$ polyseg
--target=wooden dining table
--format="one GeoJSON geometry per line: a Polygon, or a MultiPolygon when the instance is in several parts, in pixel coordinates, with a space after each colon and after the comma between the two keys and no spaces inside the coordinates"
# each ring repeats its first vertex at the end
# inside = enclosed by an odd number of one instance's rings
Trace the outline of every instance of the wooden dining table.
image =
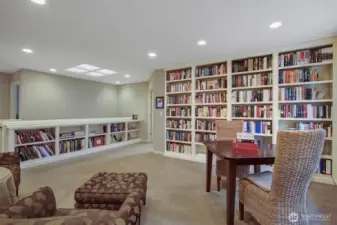
{"type": "Polygon", "coordinates": [[[206,192],[210,192],[211,184],[212,171],[213,153],[219,158],[227,161],[227,165],[228,165],[226,181],[227,181],[226,199],[227,225],[233,225],[234,223],[235,202],[236,188],[236,167],[243,165],[254,165],[254,172],[260,172],[260,166],[265,164],[269,165],[274,164],[275,159],[276,145],[270,144],[263,144],[259,145],[258,151],[246,150],[242,150],[238,151],[233,149],[232,144],[233,141],[206,141],[204,143],[207,149],[206,168],[206,192]]]}

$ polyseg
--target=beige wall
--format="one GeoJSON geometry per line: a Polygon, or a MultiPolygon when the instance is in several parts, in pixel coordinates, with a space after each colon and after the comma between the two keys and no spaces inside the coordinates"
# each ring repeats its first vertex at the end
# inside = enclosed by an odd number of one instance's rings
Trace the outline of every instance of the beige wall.
{"type": "Polygon", "coordinates": [[[10,107],[9,109],[10,103],[10,88],[11,78],[11,74],[8,74],[0,73],[0,119],[9,119],[10,115],[10,107]]]}
{"type": "Polygon", "coordinates": [[[152,106],[153,118],[153,127],[152,125],[153,131],[152,130],[153,138],[152,136],[153,143],[153,147],[154,151],[162,152],[164,153],[166,147],[165,144],[165,109],[156,109],[155,106],[155,98],[157,97],[164,96],[165,94],[165,74],[164,70],[156,70],[153,74],[149,82],[149,89],[153,91],[153,102],[152,106]]]}
{"type": "Polygon", "coordinates": [[[148,82],[144,82],[140,83],[130,84],[119,86],[118,91],[118,116],[130,116],[133,114],[138,114],[138,119],[143,120],[141,136],[144,141],[148,139],[148,133],[147,135],[148,127],[148,82]]]}
{"type": "Polygon", "coordinates": [[[118,93],[117,86],[109,84],[106,84],[50,74],[33,71],[21,70],[19,76],[19,80],[21,85],[20,106],[20,118],[29,120],[44,119],[81,118],[112,117],[117,116],[118,93]]]}

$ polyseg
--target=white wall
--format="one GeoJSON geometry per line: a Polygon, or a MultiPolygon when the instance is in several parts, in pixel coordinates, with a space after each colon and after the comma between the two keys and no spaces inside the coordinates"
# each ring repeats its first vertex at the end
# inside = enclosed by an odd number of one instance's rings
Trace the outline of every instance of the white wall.
{"type": "Polygon", "coordinates": [[[118,102],[118,86],[79,79],[27,70],[20,70],[20,77],[21,90],[20,97],[20,118],[30,120],[44,119],[81,118],[113,117],[118,115],[118,110],[117,106],[118,102]]]}
{"type": "Polygon", "coordinates": [[[132,114],[137,114],[139,119],[144,121],[142,127],[141,136],[143,140],[147,140],[148,136],[147,131],[148,133],[148,82],[144,82],[140,83],[130,84],[119,86],[118,91],[118,116],[132,116],[132,114]]]}
{"type": "Polygon", "coordinates": [[[9,119],[10,115],[9,116],[10,110],[9,108],[10,92],[11,74],[8,74],[0,73],[0,119],[9,119]]]}

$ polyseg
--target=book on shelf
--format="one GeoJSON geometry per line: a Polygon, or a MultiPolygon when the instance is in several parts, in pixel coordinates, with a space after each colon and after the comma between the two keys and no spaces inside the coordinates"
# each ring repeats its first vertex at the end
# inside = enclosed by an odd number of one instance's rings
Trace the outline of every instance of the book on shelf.
{"type": "Polygon", "coordinates": [[[16,131],[16,143],[19,144],[31,143],[38,142],[54,140],[54,136],[51,130],[37,130],[35,131],[16,131]]]}
{"type": "Polygon", "coordinates": [[[179,70],[168,72],[167,75],[167,81],[174,81],[178,80],[191,79],[191,70],[190,68],[188,69],[179,70]]]}
{"type": "Polygon", "coordinates": [[[286,88],[280,88],[279,91],[279,100],[282,101],[301,100],[319,100],[323,99],[325,95],[325,91],[322,89],[315,88],[295,87],[288,87],[286,88]]]}
{"type": "Polygon", "coordinates": [[[76,131],[72,132],[60,133],[59,138],[61,139],[72,138],[81,137],[85,136],[85,131],[76,131]]]}
{"type": "Polygon", "coordinates": [[[205,103],[226,103],[227,99],[227,95],[226,92],[222,92],[224,93],[200,93],[196,94],[196,104],[205,103]]]}
{"type": "Polygon", "coordinates": [[[171,116],[186,117],[191,117],[191,108],[189,107],[176,107],[174,108],[168,108],[167,111],[167,116],[171,116]]]}
{"type": "Polygon", "coordinates": [[[22,161],[25,161],[30,160],[52,156],[56,153],[54,153],[53,145],[51,144],[45,144],[43,145],[25,146],[15,148],[15,152],[19,153],[21,162],[22,161]]]}
{"type": "Polygon", "coordinates": [[[188,154],[192,154],[192,149],[191,145],[177,143],[167,142],[166,145],[167,151],[181,153],[188,154]]]}
{"type": "Polygon", "coordinates": [[[206,106],[202,107],[197,107],[196,110],[196,117],[226,117],[227,115],[227,108],[222,106],[213,106],[211,107],[206,106]]]}
{"type": "Polygon", "coordinates": [[[300,83],[307,82],[320,81],[320,73],[318,68],[315,68],[311,69],[307,69],[287,70],[280,70],[279,73],[279,84],[283,84],[300,83]]]}
{"type": "Polygon", "coordinates": [[[265,122],[263,121],[244,121],[244,132],[259,134],[268,134],[268,135],[272,134],[272,126],[270,121],[265,122]]]}
{"type": "Polygon", "coordinates": [[[279,67],[283,67],[299,65],[304,65],[312,63],[317,63],[332,60],[333,58],[333,50],[332,45],[331,47],[327,47],[311,49],[297,51],[285,53],[279,55],[279,67]]]}
{"type": "Polygon", "coordinates": [[[188,95],[184,94],[186,95],[172,96],[167,96],[167,104],[191,104],[191,97],[192,99],[191,95],[188,95]]]}
{"type": "Polygon", "coordinates": [[[322,159],[320,160],[319,171],[317,171],[321,174],[326,175],[332,175],[332,160],[330,159],[322,159]]]}
{"type": "Polygon", "coordinates": [[[220,63],[218,64],[203,66],[196,68],[196,77],[207,77],[216,75],[220,75],[227,74],[227,64],[225,63],[220,63]]]}
{"type": "Polygon", "coordinates": [[[245,72],[262,70],[267,69],[271,69],[272,67],[272,56],[271,55],[267,56],[257,57],[246,59],[232,61],[232,71],[233,73],[238,72],[245,72]]]}
{"type": "Polygon", "coordinates": [[[214,131],[216,130],[216,126],[215,121],[205,120],[196,120],[196,128],[197,130],[210,131],[214,131]]]}
{"type": "Polygon", "coordinates": [[[317,123],[311,122],[307,123],[299,122],[294,124],[294,130],[309,130],[320,129],[324,129],[326,132],[326,137],[331,138],[332,136],[332,126],[331,124],[317,123]]]}
{"type": "Polygon", "coordinates": [[[105,145],[105,137],[103,136],[98,136],[96,137],[92,137],[88,139],[88,147],[90,148],[97,147],[105,145]]]}
{"type": "Polygon", "coordinates": [[[227,79],[223,78],[222,79],[208,80],[197,80],[196,85],[196,90],[212,90],[223,89],[227,88],[227,79]]]}
{"type": "Polygon", "coordinates": [[[191,120],[186,120],[180,119],[178,120],[167,120],[166,124],[167,126],[167,128],[182,129],[191,129],[191,120]]]}
{"type": "Polygon", "coordinates": [[[59,144],[59,148],[60,154],[62,154],[72,152],[78,151],[83,149],[85,146],[85,138],[81,138],[83,139],[77,139],[62,141],[61,140],[59,144]]]}
{"type": "Polygon", "coordinates": [[[196,133],[196,135],[195,139],[197,143],[201,143],[205,141],[211,141],[216,140],[216,134],[202,133],[196,133]]]}
{"type": "Polygon", "coordinates": [[[282,104],[284,105],[279,105],[279,117],[282,118],[299,118],[318,119],[330,119],[332,114],[333,110],[331,105],[323,105],[303,104],[282,104]]]}
{"type": "Polygon", "coordinates": [[[265,118],[271,118],[272,116],[272,106],[270,105],[252,105],[250,106],[233,106],[233,110],[232,115],[234,117],[246,117],[265,118]]]}
{"type": "Polygon", "coordinates": [[[118,123],[114,124],[111,124],[111,132],[116,132],[125,131],[125,123],[118,123]]]}
{"type": "Polygon", "coordinates": [[[167,86],[166,91],[167,93],[171,93],[184,92],[191,91],[191,82],[184,82],[186,83],[181,83],[175,84],[177,83],[169,84],[167,86]]]}
{"type": "Polygon", "coordinates": [[[252,90],[234,91],[232,93],[232,100],[234,103],[253,102],[265,102],[272,101],[272,98],[273,94],[271,89],[265,89],[261,90],[252,90]]]}
{"type": "Polygon", "coordinates": [[[269,85],[272,85],[272,73],[270,72],[268,73],[263,73],[247,75],[243,75],[233,76],[232,79],[232,86],[233,88],[242,87],[257,87],[269,85]]]}
{"type": "Polygon", "coordinates": [[[167,136],[167,140],[175,141],[190,142],[191,142],[191,132],[184,132],[178,131],[180,132],[170,131],[166,131],[167,135],[165,136],[167,136]]]}

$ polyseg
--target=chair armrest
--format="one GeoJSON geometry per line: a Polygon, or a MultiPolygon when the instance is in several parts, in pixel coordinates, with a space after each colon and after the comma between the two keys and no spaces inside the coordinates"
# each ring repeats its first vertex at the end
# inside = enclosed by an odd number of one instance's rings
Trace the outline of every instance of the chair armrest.
{"type": "Polygon", "coordinates": [[[69,216],[65,217],[50,217],[46,218],[28,219],[0,219],[0,224],[3,225],[86,225],[88,224],[86,219],[81,217],[74,217],[69,216]]]}
{"type": "Polygon", "coordinates": [[[56,202],[54,194],[50,187],[46,186],[34,192],[28,196],[21,199],[14,204],[10,206],[5,210],[2,211],[0,215],[0,219],[25,219],[38,218],[49,217],[53,216],[56,210],[56,202]]]}
{"type": "Polygon", "coordinates": [[[141,208],[143,204],[141,200],[145,193],[141,190],[136,190],[131,193],[128,196],[118,211],[116,219],[122,219],[124,220],[126,224],[131,224],[133,225],[137,223],[137,222],[140,218],[141,208]]]}
{"type": "Polygon", "coordinates": [[[18,153],[14,152],[8,152],[4,153],[0,153],[0,167],[4,167],[8,169],[12,172],[17,190],[19,189],[20,182],[21,178],[20,157],[18,153]]]}

